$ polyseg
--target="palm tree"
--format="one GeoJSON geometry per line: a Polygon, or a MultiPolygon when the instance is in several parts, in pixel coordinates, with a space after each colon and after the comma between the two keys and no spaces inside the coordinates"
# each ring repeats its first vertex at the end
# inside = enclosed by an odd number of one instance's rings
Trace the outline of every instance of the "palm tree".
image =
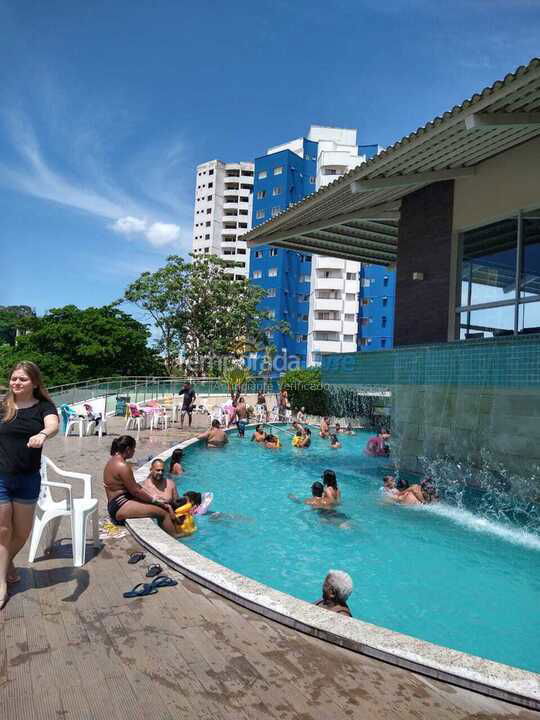
{"type": "Polygon", "coordinates": [[[229,366],[223,373],[221,378],[227,385],[228,391],[232,396],[236,390],[241,391],[243,386],[248,383],[252,376],[251,372],[247,367],[233,366],[229,366]]]}

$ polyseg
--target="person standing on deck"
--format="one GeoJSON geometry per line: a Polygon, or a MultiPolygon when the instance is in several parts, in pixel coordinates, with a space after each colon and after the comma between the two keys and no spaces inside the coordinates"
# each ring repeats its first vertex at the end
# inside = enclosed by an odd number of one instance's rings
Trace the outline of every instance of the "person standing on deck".
{"type": "Polygon", "coordinates": [[[0,611],[8,600],[8,585],[19,581],[14,565],[14,559],[28,539],[32,526],[35,506],[40,493],[41,483],[41,460],[43,444],[58,432],[59,421],[56,408],[43,384],[39,368],[33,362],[19,362],[9,373],[9,389],[0,406],[0,611]]]}
{"type": "Polygon", "coordinates": [[[183,389],[179,393],[179,395],[183,395],[183,400],[180,419],[181,429],[183,429],[185,415],[188,414],[188,424],[191,428],[192,420],[192,415],[195,403],[196,395],[191,385],[189,382],[185,382],[183,389]]]}

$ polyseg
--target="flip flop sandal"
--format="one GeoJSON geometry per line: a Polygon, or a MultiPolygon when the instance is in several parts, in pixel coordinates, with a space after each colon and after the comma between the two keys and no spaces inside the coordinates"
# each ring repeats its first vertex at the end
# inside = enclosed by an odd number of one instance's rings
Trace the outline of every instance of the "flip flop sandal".
{"type": "Polygon", "coordinates": [[[148,567],[146,575],[147,578],[153,578],[157,576],[162,572],[162,567],[157,564],[153,564],[148,567]]]}
{"type": "Polygon", "coordinates": [[[157,588],[172,587],[178,585],[177,581],[167,576],[163,575],[164,576],[157,577],[150,583],[150,587],[155,589],[157,588]]]}
{"type": "Polygon", "coordinates": [[[124,598],[129,598],[144,597],[148,595],[155,594],[157,593],[157,589],[153,587],[149,584],[143,583],[139,583],[131,590],[122,594],[124,598]]]}
{"type": "Polygon", "coordinates": [[[130,555],[128,562],[130,564],[135,564],[145,558],[145,554],[141,552],[135,552],[130,555]]]}

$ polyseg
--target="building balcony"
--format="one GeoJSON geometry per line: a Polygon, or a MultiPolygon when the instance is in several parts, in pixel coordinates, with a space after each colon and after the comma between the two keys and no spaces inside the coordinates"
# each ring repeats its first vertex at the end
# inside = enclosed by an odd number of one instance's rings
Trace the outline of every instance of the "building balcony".
{"type": "Polygon", "coordinates": [[[314,310],[331,310],[341,312],[342,308],[342,300],[338,299],[326,299],[316,298],[314,301],[314,310]]]}
{"type": "Polygon", "coordinates": [[[338,258],[329,257],[323,256],[316,256],[316,268],[325,270],[338,269],[344,270],[346,261],[342,259],[338,258]]]}
{"type": "Polygon", "coordinates": [[[314,282],[314,287],[317,289],[333,289],[343,291],[344,287],[344,282],[343,278],[316,278],[314,282]]]}
{"type": "Polygon", "coordinates": [[[356,335],[358,331],[358,323],[353,321],[346,321],[348,322],[343,322],[342,330],[343,334],[349,334],[356,335]]]}
{"type": "Polygon", "coordinates": [[[345,280],[345,292],[348,293],[353,293],[358,294],[360,289],[360,285],[358,280],[345,280]]]}
{"type": "Polygon", "coordinates": [[[340,332],[341,328],[341,320],[322,320],[314,318],[312,328],[314,332],[324,331],[331,332],[340,332]]]}
{"type": "Polygon", "coordinates": [[[341,351],[341,344],[339,340],[331,341],[325,340],[327,341],[313,339],[311,347],[312,352],[332,352],[337,353],[341,351]]]}
{"type": "Polygon", "coordinates": [[[343,312],[347,314],[353,314],[357,315],[359,310],[359,304],[357,300],[353,301],[350,301],[346,300],[343,307],[343,312]]]}

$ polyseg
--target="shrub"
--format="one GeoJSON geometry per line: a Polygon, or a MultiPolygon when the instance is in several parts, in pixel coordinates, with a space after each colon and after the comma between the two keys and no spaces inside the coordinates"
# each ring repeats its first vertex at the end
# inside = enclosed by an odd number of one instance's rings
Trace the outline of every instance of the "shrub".
{"type": "Polygon", "coordinates": [[[317,367],[291,370],[284,374],[281,379],[281,388],[287,390],[292,409],[296,411],[304,406],[306,413],[321,416],[328,413],[328,393],[321,383],[321,369],[317,367]]]}

